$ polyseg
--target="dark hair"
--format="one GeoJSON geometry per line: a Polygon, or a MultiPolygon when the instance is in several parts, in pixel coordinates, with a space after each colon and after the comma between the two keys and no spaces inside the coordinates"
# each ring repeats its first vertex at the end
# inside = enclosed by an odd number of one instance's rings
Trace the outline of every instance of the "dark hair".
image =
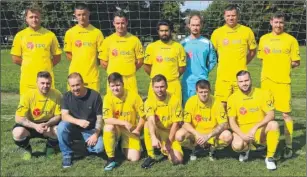
{"type": "Polygon", "coordinates": [[[157,82],[164,81],[166,84],[167,87],[167,80],[165,76],[161,74],[157,74],[159,75],[155,75],[152,79],[152,85],[155,85],[153,84],[157,82]]]}
{"type": "Polygon", "coordinates": [[[80,73],[76,72],[74,72],[70,74],[69,73],[68,80],[72,78],[78,78],[79,77],[82,83],[84,83],[83,79],[80,73]]]}
{"type": "Polygon", "coordinates": [[[115,73],[111,73],[108,77],[108,83],[111,84],[109,83],[114,82],[118,81],[124,84],[122,75],[117,72],[113,72],[115,73]]]}
{"type": "Polygon", "coordinates": [[[285,14],[282,12],[277,12],[273,14],[272,13],[271,20],[275,18],[281,18],[285,19],[285,14]]]}
{"type": "Polygon", "coordinates": [[[171,21],[167,20],[159,20],[157,24],[157,30],[159,30],[160,26],[163,25],[168,26],[170,31],[173,32],[174,29],[173,24],[171,21]]]}
{"type": "Polygon", "coordinates": [[[41,71],[37,73],[37,79],[40,78],[52,79],[52,78],[51,74],[47,71],[41,71]]]}
{"type": "Polygon", "coordinates": [[[119,17],[121,18],[124,17],[127,21],[127,15],[124,11],[120,10],[119,10],[115,12],[114,12],[113,16],[113,20],[115,17],[119,17]]]}
{"type": "Polygon", "coordinates": [[[249,78],[251,78],[250,74],[251,73],[245,70],[243,70],[239,71],[236,75],[237,79],[239,77],[237,76],[242,76],[246,74],[250,75],[249,76],[249,78]]]}
{"type": "Polygon", "coordinates": [[[200,20],[200,24],[203,25],[204,21],[204,19],[200,12],[198,11],[191,11],[189,15],[187,16],[186,21],[185,20],[187,27],[189,25],[192,17],[197,16],[200,20]]]}
{"type": "Polygon", "coordinates": [[[204,89],[207,88],[210,90],[211,90],[210,87],[210,82],[206,80],[202,79],[203,80],[198,80],[196,83],[196,90],[198,90],[198,88],[204,89]]]}
{"type": "Polygon", "coordinates": [[[89,10],[88,6],[84,3],[77,3],[75,6],[74,10],[85,10],[89,11],[89,10]]]}
{"type": "Polygon", "coordinates": [[[26,17],[29,11],[33,13],[35,12],[39,12],[37,13],[42,14],[42,11],[40,7],[36,6],[31,6],[27,8],[26,7],[24,17],[26,17]]]}
{"type": "Polygon", "coordinates": [[[224,10],[224,15],[226,11],[229,11],[236,10],[236,14],[239,15],[239,10],[237,5],[229,4],[231,5],[227,5],[224,10]]]}

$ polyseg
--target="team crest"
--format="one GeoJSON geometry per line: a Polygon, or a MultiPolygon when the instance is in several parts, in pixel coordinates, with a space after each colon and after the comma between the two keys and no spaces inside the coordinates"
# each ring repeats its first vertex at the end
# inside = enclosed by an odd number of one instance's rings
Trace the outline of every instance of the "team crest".
{"type": "Polygon", "coordinates": [[[228,39],[224,39],[223,42],[224,45],[228,45],[229,44],[229,40],[228,39]]]}
{"type": "Polygon", "coordinates": [[[163,59],[162,56],[157,56],[156,59],[157,62],[160,63],[164,60],[163,59]]]}
{"type": "Polygon", "coordinates": [[[245,115],[247,113],[247,109],[243,107],[241,107],[239,111],[241,115],[245,115]]]}
{"type": "Polygon", "coordinates": [[[81,40],[77,40],[76,42],[75,40],[75,46],[79,48],[82,46],[82,41],[81,40]]]}
{"type": "Polygon", "coordinates": [[[269,47],[264,47],[264,52],[265,54],[269,54],[271,52],[269,47]]]}
{"type": "Polygon", "coordinates": [[[27,48],[31,50],[34,48],[34,43],[32,42],[28,42],[27,44],[27,48]]]}
{"type": "Polygon", "coordinates": [[[199,122],[203,119],[202,118],[200,115],[196,115],[195,118],[196,121],[199,122]]]}
{"type": "Polygon", "coordinates": [[[118,50],[117,49],[113,49],[112,52],[113,57],[114,56],[118,56],[118,50]]]}
{"type": "Polygon", "coordinates": [[[38,116],[42,113],[41,112],[39,108],[35,108],[32,113],[34,116],[38,116]]]}

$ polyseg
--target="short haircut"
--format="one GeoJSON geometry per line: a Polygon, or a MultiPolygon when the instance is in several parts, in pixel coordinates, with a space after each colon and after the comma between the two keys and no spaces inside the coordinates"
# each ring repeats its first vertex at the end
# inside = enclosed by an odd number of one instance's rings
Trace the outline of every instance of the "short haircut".
{"type": "Polygon", "coordinates": [[[41,71],[37,73],[37,79],[40,78],[52,79],[52,78],[51,74],[47,71],[41,71]]]}
{"type": "Polygon", "coordinates": [[[69,73],[68,80],[72,78],[80,78],[81,82],[84,83],[83,79],[80,73],[76,72],[74,72],[70,74],[69,73]]]}
{"type": "Polygon", "coordinates": [[[271,20],[275,18],[281,18],[285,19],[285,14],[282,12],[277,12],[273,14],[272,13],[271,20]]]}
{"type": "Polygon", "coordinates": [[[236,75],[237,79],[239,76],[242,76],[246,74],[250,75],[249,76],[250,79],[251,77],[250,72],[249,72],[245,70],[243,70],[239,71],[236,75]]]}
{"type": "Polygon", "coordinates": [[[116,17],[124,18],[123,17],[127,20],[129,20],[127,18],[127,14],[123,11],[121,10],[117,10],[119,11],[114,12],[113,17],[113,19],[116,17]]]}
{"type": "Polygon", "coordinates": [[[157,74],[159,75],[155,75],[152,79],[152,85],[153,87],[154,83],[162,81],[164,81],[166,84],[167,87],[167,80],[165,76],[161,74],[157,74]]]}
{"type": "Polygon", "coordinates": [[[84,3],[77,3],[75,6],[74,10],[85,10],[89,11],[89,10],[88,6],[84,3]]]}
{"type": "Polygon", "coordinates": [[[42,14],[42,12],[41,8],[40,8],[36,6],[31,6],[27,8],[26,7],[24,17],[26,17],[28,13],[29,12],[42,14]]]}
{"type": "Polygon", "coordinates": [[[239,10],[237,5],[229,4],[231,5],[227,5],[224,10],[224,15],[226,11],[229,11],[236,10],[236,14],[239,15],[239,10]]]}
{"type": "Polygon", "coordinates": [[[123,84],[124,84],[122,75],[117,72],[115,72],[111,73],[108,77],[108,82],[110,85],[111,81],[113,83],[118,81],[122,83],[123,84]]]}
{"type": "Polygon", "coordinates": [[[163,19],[164,20],[159,20],[157,24],[157,30],[159,31],[160,26],[163,25],[168,26],[170,31],[173,32],[174,29],[173,24],[171,21],[163,19]]]}
{"type": "Polygon", "coordinates": [[[207,89],[211,90],[210,87],[210,82],[207,80],[201,79],[203,80],[198,80],[196,83],[196,90],[198,90],[198,88],[204,89],[208,88],[207,89]]]}
{"type": "Polygon", "coordinates": [[[204,21],[204,19],[200,12],[198,11],[191,11],[189,15],[187,16],[186,21],[185,21],[187,26],[190,24],[191,18],[196,16],[197,17],[200,19],[200,24],[203,25],[204,21]]]}

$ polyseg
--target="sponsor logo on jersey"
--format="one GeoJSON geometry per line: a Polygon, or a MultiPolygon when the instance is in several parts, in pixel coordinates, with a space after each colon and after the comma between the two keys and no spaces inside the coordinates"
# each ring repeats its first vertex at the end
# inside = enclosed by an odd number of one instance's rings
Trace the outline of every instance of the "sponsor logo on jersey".
{"type": "Polygon", "coordinates": [[[235,39],[237,40],[232,40],[232,44],[241,44],[241,39],[235,39]]]}
{"type": "Polygon", "coordinates": [[[118,56],[118,50],[117,49],[113,49],[112,52],[112,56],[118,56]]]}
{"type": "Polygon", "coordinates": [[[276,48],[272,49],[272,53],[277,54],[281,54],[282,52],[282,50],[280,49],[274,49],[276,48]]]}
{"type": "Polygon", "coordinates": [[[228,39],[224,39],[223,41],[223,45],[228,45],[229,44],[229,40],[228,39]]]}
{"type": "Polygon", "coordinates": [[[41,115],[41,110],[39,108],[35,108],[32,113],[34,116],[38,116],[41,115]]]}
{"type": "Polygon", "coordinates": [[[259,108],[257,107],[255,108],[251,108],[250,107],[249,112],[255,112],[259,111],[259,108]]]}
{"type": "Polygon", "coordinates": [[[75,46],[79,48],[82,47],[82,41],[80,40],[76,40],[75,42],[75,46]]]}
{"type": "Polygon", "coordinates": [[[163,59],[162,56],[157,56],[156,59],[157,62],[160,63],[164,60],[163,59]]]}
{"type": "Polygon", "coordinates": [[[195,118],[196,121],[199,122],[203,119],[202,118],[200,115],[196,115],[195,118]]]}
{"type": "Polygon", "coordinates": [[[242,106],[239,110],[239,111],[241,115],[245,115],[247,113],[247,109],[243,107],[242,106]]]}
{"type": "Polygon", "coordinates": [[[270,52],[270,48],[268,47],[264,47],[264,52],[265,54],[269,54],[270,52]]]}
{"type": "Polygon", "coordinates": [[[34,48],[34,43],[32,42],[28,42],[27,44],[27,48],[31,50],[34,48]]]}

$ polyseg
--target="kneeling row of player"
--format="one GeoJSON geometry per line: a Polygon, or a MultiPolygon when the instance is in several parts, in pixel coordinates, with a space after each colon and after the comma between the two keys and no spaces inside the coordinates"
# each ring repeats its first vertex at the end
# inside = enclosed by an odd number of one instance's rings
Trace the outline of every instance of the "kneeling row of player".
{"type": "Polygon", "coordinates": [[[140,133],[144,125],[144,139],[148,157],[142,164],[142,168],[149,168],[158,160],[155,153],[157,149],[171,160],[173,164],[182,163],[183,157],[182,146],[192,149],[191,160],[195,159],[198,150],[208,148],[210,160],[214,160],[214,150],[228,146],[231,142],[234,150],[240,152],[239,161],[247,161],[249,150],[260,144],[267,145],[267,155],[265,159],[266,167],[271,170],[277,169],[273,158],[279,139],[279,125],[274,119],[274,110],[272,98],[268,92],[252,87],[250,73],[246,71],[240,71],[237,75],[237,82],[240,89],[229,98],[228,103],[227,114],[219,101],[215,100],[210,94],[210,83],[205,80],[201,80],[196,83],[197,95],[191,97],[186,104],[183,112],[179,99],[167,92],[167,79],[162,75],[156,75],[152,80],[152,88],[155,94],[149,95],[144,105],[140,96],[135,93],[125,90],[122,76],[118,73],[111,73],[108,78],[109,86],[111,91],[104,98],[103,107],[101,97],[98,92],[84,87],[83,80],[79,73],[73,73],[68,76],[68,81],[71,91],[64,94],[62,99],[60,92],[51,88],[52,79],[48,72],[39,72],[37,78],[38,89],[34,92],[28,93],[22,97],[16,113],[16,124],[13,130],[13,137],[16,143],[24,153],[23,159],[30,159],[32,151],[29,142],[30,138],[37,137],[48,137],[46,148],[46,156],[52,155],[58,139],[59,145],[63,158],[62,164],[64,168],[71,167],[73,152],[71,147],[74,134],[81,133],[87,144],[88,153],[101,154],[104,148],[108,157],[104,170],[111,170],[116,167],[115,153],[115,147],[119,139],[121,139],[121,147],[126,158],[131,161],[136,161],[140,159],[141,153],[140,133]],[[102,123],[104,119],[103,136],[101,139],[102,123]],[[233,134],[228,130],[230,124],[233,134]],[[62,116],[62,121],[57,125],[62,116]]]}

